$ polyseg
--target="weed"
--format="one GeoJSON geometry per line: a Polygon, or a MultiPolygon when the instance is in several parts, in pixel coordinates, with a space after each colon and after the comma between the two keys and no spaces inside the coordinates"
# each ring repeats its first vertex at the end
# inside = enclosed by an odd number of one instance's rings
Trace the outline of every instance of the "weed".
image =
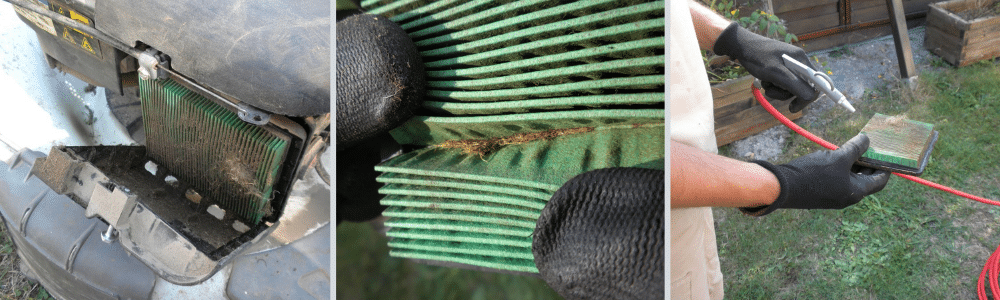
{"type": "Polygon", "coordinates": [[[846,45],[844,46],[838,47],[833,50],[829,53],[829,57],[837,58],[854,55],[853,51],[847,46],[846,45]]]}

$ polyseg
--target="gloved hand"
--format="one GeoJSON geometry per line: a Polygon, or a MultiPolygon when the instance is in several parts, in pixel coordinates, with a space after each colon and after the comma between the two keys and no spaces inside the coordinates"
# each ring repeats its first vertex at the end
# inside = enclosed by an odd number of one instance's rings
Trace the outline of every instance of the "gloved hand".
{"type": "Polygon", "coordinates": [[[425,81],[424,70],[418,50],[403,29],[386,17],[362,13],[358,11],[338,11],[337,34],[336,142],[337,148],[337,221],[363,222],[377,217],[387,208],[378,202],[383,197],[377,191],[383,185],[375,181],[379,174],[373,167],[387,158],[400,148],[387,132],[403,123],[413,115],[413,110],[420,106],[423,98],[425,81]]]}
{"type": "Polygon", "coordinates": [[[762,81],[762,85],[768,98],[780,100],[786,100],[794,96],[798,97],[788,107],[791,112],[798,112],[817,99],[819,95],[815,89],[807,82],[798,77],[784,65],[782,54],[786,54],[811,68],[816,70],[802,49],[786,43],[759,35],[739,26],[735,21],[718,36],[712,52],[721,55],[725,55],[735,59],[752,75],[762,81]]]}
{"type": "Polygon", "coordinates": [[[552,197],[543,209],[533,234],[532,252],[541,276],[555,291],[567,299],[663,299],[665,294],[664,281],[664,171],[638,168],[611,168],[591,171],[577,176],[565,183],[552,197]]]}
{"type": "Polygon", "coordinates": [[[890,175],[887,171],[864,167],[854,164],[869,147],[869,138],[860,133],[836,150],[826,150],[814,152],[782,165],[775,165],[765,161],[753,161],[771,171],[777,177],[780,184],[780,195],[771,205],[739,209],[750,215],[759,216],[767,214],[778,208],[821,209],[841,209],[857,203],[864,197],[882,190],[888,182],[890,175]]]}
{"type": "Polygon", "coordinates": [[[383,16],[367,14],[354,14],[337,22],[336,115],[336,129],[337,149],[342,150],[356,145],[399,126],[413,115],[413,111],[422,104],[426,82],[424,68],[418,50],[404,30],[388,18],[383,16]]]}

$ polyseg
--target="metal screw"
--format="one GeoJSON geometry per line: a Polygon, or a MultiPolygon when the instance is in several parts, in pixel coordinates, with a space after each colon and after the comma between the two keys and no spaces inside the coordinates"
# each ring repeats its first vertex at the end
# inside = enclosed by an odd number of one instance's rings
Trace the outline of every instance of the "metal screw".
{"type": "Polygon", "coordinates": [[[109,225],[107,228],[107,230],[102,233],[101,236],[102,241],[106,243],[111,243],[117,240],[118,235],[118,231],[113,227],[109,225]]]}
{"type": "Polygon", "coordinates": [[[139,77],[144,80],[148,80],[150,79],[150,75],[149,71],[145,68],[139,68],[138,73],[139,77]]]}

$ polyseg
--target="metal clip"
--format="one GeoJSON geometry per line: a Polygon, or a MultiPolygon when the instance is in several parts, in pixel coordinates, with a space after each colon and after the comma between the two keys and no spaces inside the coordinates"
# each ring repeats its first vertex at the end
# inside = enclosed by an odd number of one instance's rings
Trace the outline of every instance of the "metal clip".
{"type": "Polygon", "coordinates": [[[268,123],[271,115],[255,108],[244,103],[239,103],[236,107],[238,111],[238,117],[242,120],[252,124],[259,125],[264,125],[268,123]]]}
{"type": "Polygon", "coordinates": [[[139,67],[138,70],[139,77],[145,80],[153,80],[167,77],[168,75],[165,69],[169,67],[169,61],[163,59],[159,52],[153,48],[149,48],[140,54],[137,59],[139,67]]]}

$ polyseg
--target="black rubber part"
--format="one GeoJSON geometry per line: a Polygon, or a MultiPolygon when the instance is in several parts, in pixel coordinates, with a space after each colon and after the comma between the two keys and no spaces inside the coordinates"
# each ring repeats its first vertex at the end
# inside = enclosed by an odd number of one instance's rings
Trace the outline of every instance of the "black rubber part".
{"type": "Polygon", "coordinates": [[[336,176],[337,186],[336,196],[337,214],[337,224],[343,221],[360,222],[366,222],[379,216],[387,207],[379,203],[382,196],[378,191],[383,185],[375,180],[381,173],[374,170],[374,166],[399,149],[399,145],[387,134],[383,134],[354,147],[337,152],[336,176]]]}
{"type": "Polygon", "coordinates": [[[41,282],[48,292],[59,299],[146,299],[150,297],[156,280],[155,273],[128,252],[118,243],[103,243],[99,235],[109,226],[97,218],[84,218],[84,208],[67,197],[56,193],[36,177],[28,176],[35,159],[45,156],[37,151],[21,152],[10,164],[0,163],[0,207],[9,235],[15,243],[22,263],[33,278],[41,282]]]}
{"type": "Polygon", "coordinates": [[[338,149],[346,149],[400,125],[412,116],[414,111],[422,102],[426,83],[423,65],[418,51],[403,29],[386,17],[368,14],[356,14],[337,22],[337,60],[336,129],[338,149]]]}
{"type": "Polygon", "coordinates": [[[664,241],[664,171],[638,168],[611,168],[591,171],[574,177],[557,190],[543,210],[537,222],[533,237],[532,252],[541,277],[558,293],[568,299],[663,299],[665,294],[664,241]]]}
{"type": "Polygon", "coordinates": [[[117,121],[124,127],[131,138],[139,144],[145,144],[145,134],[142,116],[142,111],[141,100],[139,96],[139,91],[137,86],[133,87],[123,87],[124,96],[110,89],[105,89],[105,93],[109,109],[117,121]]]}

